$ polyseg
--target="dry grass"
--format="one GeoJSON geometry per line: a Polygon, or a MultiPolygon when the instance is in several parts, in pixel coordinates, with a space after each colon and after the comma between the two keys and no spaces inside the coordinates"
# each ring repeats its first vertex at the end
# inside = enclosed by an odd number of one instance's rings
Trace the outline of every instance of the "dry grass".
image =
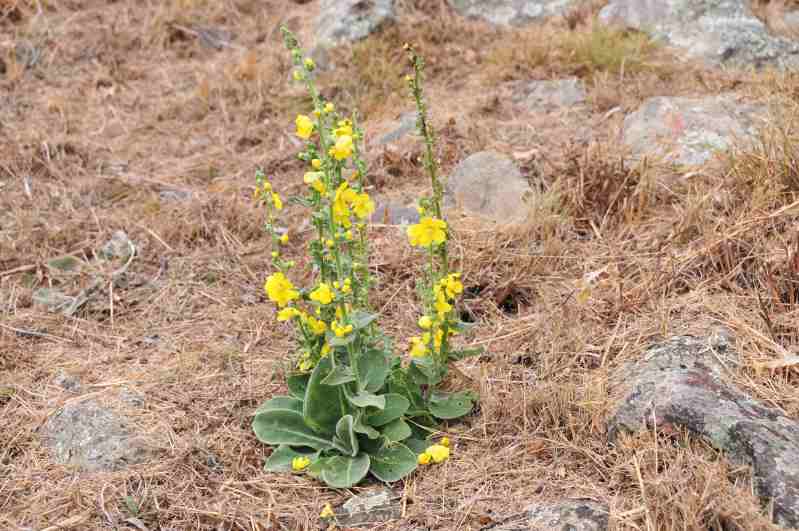
{"type": "MultiPolygon", "coordinates": [[[[455,443],[454,458],[435,472],[422,471],[396,487],[403,496],[404,520],[381,528],[477,529],[514,513],[530,501],[578,495],[608,503],[616,529],[762,530],[771,528],[752,491],[748,469],[732,467],[720,454],[687,436],[642,434],[611,447],[605,438],[609,375],[659,338],[676,333],[702,333],[721,324],[735,331],[742,357],[737,384],[792,417],[799,416],[795,371],[757,369],[797,347],[797,178],[796,127],[799,80],[793,76],[734,74],[681,65],[639,35],[605,31],[592,23],[596,5],[542,27],[501,31],[455,18],[442,0],[404,2],[405,19],[362,43],[333,51],[339,70],[321,77],[323,90],[347,108],[360,106],[370,132],[409,107],[401,92],[401,42],[413,41],[428,58],[431,105],[441,138],[441,159],[446,173],[467,154],[489,148],[515,155],[540,197],[527,225],[502,234],[468,220],[456,221],[455,259],[468,284],[462,315],[476,326],[465,342],[487,346],[488,354],[459,367],[480,386],[480,410],[463,422],[444,427],[455,443]],[[757,144],[693,176],[664,175],[659,167],[633,167],[616,148],[621,113],[605,115],[614,106],[626,111],[650,95],[715,93],[725,89],[790,101],[757,144]],[[568,117],[519,114],[503,95],[499,80],[555,77],[574,74],[585,80],[593,106],[578,124],[568,117]],[[588,273],[603,272],[584,304],[574,296],[588,273]]],[[[278,1],[34,2],[0,1],[0,57],[9,58],[22,40],[40,50],[36,64],[8,67],[0,82],[0,467],[0,528],[99,529],[121,526],[134,515],[152,529],[317,529],[320,506],[347,498],[307,478],[263,473],[266,450],[249,431],[250,418],[261,400],[284,391],[282,375],[292,344],[259,291],[269,250],[260,230],[261,213],[250,204],[254,169],[262,166],[288,195],[302,186],[290,118],[305,102],[287,83],[288,67],[275,29],[281,19],[308,36],[311,8],[278,1]],[[53,383],[59,372],[80,377],[85,395],[125,412],[158,456],[155,461],[110,474],[80,474],[52,462],[38,434],[46,418],[77,396],[53,383]],[[108,289],[86,311],[71,319],[47,313],[32,303],[32,290],[47,285],[75,292],[88,284],[90,275],[53,276],[43,263],[66,253],[88,256],[118,228],[126,231],[141,251],[129,270],[135,287],[108,289]],[[200,33],[210,28],[236,34],[216,49],[200,33]],[[123,388],[145,396],[144,408],[131,407],[119,398],[123,388]],[[167,201],[161,192],[187,192],[186,200],[167,201]]],[[[390,334],[402,339],[414,330],[414,254],[396,228],[376,227],[373,266],[379,281],[374,298],[390,334]]],[[[370,151],[373,193],[409,202],[426,184],[413,146],[370,151]]],[[[289,252],[303,265],[301,211],[291,206],[284,222],[299,235],[289,252]]]]}

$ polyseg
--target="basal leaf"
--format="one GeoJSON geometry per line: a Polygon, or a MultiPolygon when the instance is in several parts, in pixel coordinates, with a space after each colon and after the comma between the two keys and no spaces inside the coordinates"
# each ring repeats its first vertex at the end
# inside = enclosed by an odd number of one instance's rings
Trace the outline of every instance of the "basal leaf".
{"type": "Polygon", "coordinates": [[[336,424],[340,418],[348,412],[342,399],[340,387],[327,385],[321,382],[327,377],[331,370],[331,363],[329,358],[323,358],[315,367],[309,380],[303,405],[303,414],[306,424],[320,433],[332,436],[335,431],[336,424]]]}
{"type": "Polygon", "coordinates": [[[389,443],[401,442],[411,436],[412,432],[410,427],[403,419],[398,418],[382,427],[381,429],[381,433],[389,443]]]}
{"type": "Polygon", "coordinates": [[[301,412],[302,402],[298,400],[286,397],[276,397],[265,404],[257,411],[252,424],[253,430],[260,441],[272,445],[284,445],[305,446],[320,450],[330,449],[332,445],[331,439],[317,433],[306,424],[301,412]]]}
{"type": "Polygon", "coordinates": [[[428,406],[431,413],[436,417],[442,419],[452,419],[460,417],[467,414],[472,410],[476,396],[472,391],[462,391],[455,393],[433,393],[428,400],[428,406]]]}
{"type": "Polygon", "coordinates": [[[364,390],[373,393],[378,392],[383,386],[390,369],[389,360],[385,352],[379,350],[371,349],[363,353],[358,359],[356,363],[357,378],[360,390],[364,390]]]}
{"type": "Polygon", "coordinates": [[[336,426],[336,435],[334,440],[337,444],[337,447],[345,453],[353,457],[357,455],[359,451],[358,439],[354,430],[354,419],[352,415],[346,415],[340,419],[336,426]]]}
{"type": "Polygon", "coordinates": [[[335,386],[355,381],[356,380],[354,372],[351,367],[342,366],[338,366],[331,370],[321,383],[330,386],[335,386]]]}
{"type": "Polygon", "coordinates": [[[410,402],[402,395],[394,393],[385,394],[385,408],[381,411],[377,411],[369,415],[366,419],[366,423],[375,427],[379,427],[401,417],[407,412],[410,406],[410,402]]]}
{"type": "Polygon", "coordinates": [[[332,488],[348,488],[356,484],[364,478],[368,472],[370,467],[370,459],[369,455],[362,453],[355,457],[343,456],[336,456],[319,459],[308,468],[309,473],[320,479],[332,488]]]}
{"type": "Polygon", "coordinates": [[[370,471],[375,477],[384,482],[392,482],[401,479],[409,474],[417,468],[417,454],[402,444],[396,444],[382,448],[378,453],[371,455],[371,466],[370,471]]]}
{"type": "Polygon", "coordinates": [[[384,411],[386,403],[385,395],[377,395],[365,391],[357,394],[353,394],[346,390],[345,387],[344,391],[349,402],[354,406],[363,408],[366,407],[374,407],[384,411]]]}
{"type": "Polygon", "coordinates": [[[283,472],[292,471],[292,462],[294,458],[301,457],[306,457],[313,461],[318,458],[320,452],[300,452],[287,445],[279,445],[272,453],[266,461],[264,469],[267,471],[278,472],[283,472]]]}
{"type": "Polygon", "coordinates": [[[310,375],[308,374],[293,374],[287,377],[287,383],[290,395],[295,398],[302,400],[304,399],[310,375]]]}

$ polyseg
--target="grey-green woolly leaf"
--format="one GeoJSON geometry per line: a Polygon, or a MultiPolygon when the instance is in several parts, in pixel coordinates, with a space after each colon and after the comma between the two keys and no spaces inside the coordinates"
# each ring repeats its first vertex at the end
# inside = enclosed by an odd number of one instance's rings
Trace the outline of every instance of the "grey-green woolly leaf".
{"type": "Polygon", "coordinates": [[[338,366],[331,371],[322,381],[323,384],[330,386],[335,386],[355,381],[356,380],[354,372],[351,367],[342,366],[338,366]]]}
{"type": "Polygon", "coordinates": [[[309,473],[320,479],[332,488],[348,488],[356,484],[364,478],[369,471],[370,465],[370,457],[366,454],[361,454],[355,457],[341,456],[336,456],[319,459],[308,468],[309,473]]]}
{"type": "Polygon", "coordinates": [[[357,407],[374,407],[384,411],[386,400],[384,395],[377,395],[367,392],[362,392],[357,394],[353,394],[344,389],[346,397],[351,404],[357,407]]]}
{"type": "Polygon", "coordinates": [[[358,359],[356,363],[357,378],[360,390],[364,390],[373,393],[378,392],[383,386],[390,370],[389,359],[384,351],[372,349],[363,353],[358,359]]]}
{"type": "Polygon", "coordinates": [[[302,413],[297,409],[302,407],[302,402],[286,397],[279,397],[269,401],[260,408],[253,419],[252,426],[257,438],[264,443],[272,445],[284,445],[305,446],[320,450],[330,449],[333,445],[329,438],[318,434],[305,423],[302,413]]]}
{"type": "Polygon", "coordinates": [[[405,477],[416,469],[417,465],[417,454],[402,444],[397,444],[382,448],[378,453],[371,455],[371,466],[370,471],[375,477],[384,482],[391,482],[396,481],[405,477]]]}
{"type": "Polygon", "coordinates": [[[431,395],[428,401],[428,406],[431,413],[436,417],[442,419],[454,419],[465,415],[472,410],[476,396],[472,391],[462,391],[455,393],[435,393],[431,395]]]}
{"type": "Polygon", "coordinates": [[[380,431],[384,438],[390,443],[400,442],[411,436],[412,432],[410,427],[403,419],[398,418],[382,427],[380,431]]]}
{"type": "Polygon", "coordinates": [[[304,399],[310,375],[308,374],[293,374],[287,377],[287,383],[290,394],[295,398],[302,400],[304,399]]]}
{"type": "Polygon", "coordinates": [[[336,434],[335,441],[338,447],[346,453],[353,457],[357,455],[359,451],[358,439],[354,430],[354,418],[350,415],[346,415],[340,419],[336,426],[336,434]]]}
{"type": "Polygon", "coordinates": [[[385,408],[381,411],[377,411],[366,418],[366,423],[375,427],[379,427],[401,417],[407,412],[410,406],[410,402],[402,395],[394,393],[385,394],[385,408]]]}
{"type": "Polygon", "coordinates": [[[320,433],[333,436],[336,424],[340,418],[348,412],[343,400],[340,387],[327,385],[321,382],[327,377],[331,370],[331,363],[329,358],[322,358],[314,369],[309,380],[303,405],[303,416],[307,425],[320,433]]]}
{"type": "Polygon", "coordinates": [[[300,452],[287,445],[279,445],[272,453],[266,461],[264,469],[267,471],[278,472],[287,472],[292,471],[292,460],[298,457],[308,457],[313,463],[318,457],[320,452],[300,452]]]}

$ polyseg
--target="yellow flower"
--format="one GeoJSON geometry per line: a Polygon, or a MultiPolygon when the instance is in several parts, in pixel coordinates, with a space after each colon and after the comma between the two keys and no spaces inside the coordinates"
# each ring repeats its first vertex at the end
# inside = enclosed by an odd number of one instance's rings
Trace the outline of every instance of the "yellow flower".
{"type": "Polygon", "coordinates": [[[277,319],[279,321],[287,321],[293,319],[294,317],[298,317],[302,315],[302,312],[295,308],[291,307],[287,307],[279,311],[277,319]]]}
{"type": "Polygon", "coordinates": [[[349,205],[355,201],[358,195],[354,190],[350,189],[347,181],[343,181],[339,186],[336,191],[333,204],[333,216],[334,222],[347,228],[351,227],[350,214],[350,210],[349,205]]]}
{"type": "Polygon", "coordinates": [[[463,284],[459,281],[460,273],[453,273],[441,280],[441,285],[445,288],[447,296],[452,299],[463,292],[463,284]]]}
{"type": "Polygon", "coordinates": [[[263,183],[263,190],[268,192],[272,190],[272,185],[268,181],[263,183]]]}
{"type": "Polygon", "coordinates": [[[334,246],[334,241],[331,239],[327,239],[325,243],[327,247],[332,249],[334,246]]]}
{"type": "Polygon", "coordinates": [[[315,68],[315,62],[309,57],[310,58],[305,58],[304,63],[305,68],[309,71],[313,71],[315,68]]]}
{"type": "Polygon", "coordinates": [[[450,439],[447,437],[443,437],[439,442],[440,445],[445,447],[448,448],[450,447],[450,439]]]}
{"type": "Polygon", "coordinates": [[[425,315],[421,317],[418,321],[418,326],[423,329],[427,330],[431,328],[432,324],[432,321],[431,317],[425,315]]]}
{"type": "Polygon", "coordinates": [[[324,112],[329,113],[330,113],[334,112],[335,108],[334,104],[333,104],[330,102],[329,102],[325,104],[324,108],[324,112]]]}
{"type": "Polygon", "coordinates": [[[318,302],[323,305],[326,305],[332,302],[334,295],[329,285],[323,282],[319,286],[318,288],[310,293],[310,299],[314,301],[318,302]]]}
{"type": "Polygon", "coordinates": [[[274,205],[277,210],[282,210],[283,206],[283,205],[282,201],[280,197],[276,192],[272,192],[272,200],[274,205]]]}
{"type": "Polygon", "coordinates": [[[426,465],[430,463],[432,458],[430,454],[426,452],[419,455],[417,460],[420,465],[426,465]]]}
{"type": "Polygon", "coordinates": [[[272,251],[271,254],[272,258],[277,258],[279,255],[280,254],[276,251],[272,251]]]}
{"type": "Polygon", "coordinates": [[[289,238],[288,233],[284,233],[280,238],[279,240],[282,244],[286,244],[289,242],[289,238]]]}
{"type": "Polygon", "coordinates": [[[425,217],[420,220],[420,223],[408,227],[407,232],[409,239],[411,245],[425,247],[435,244],[442,244],[446,239],[446,233],[447,225],[445,221],[430,217],[425,217]]]}
{"type": "Polygon", "coordinates": [[[416,208],[418,213],[421,215],[424,215],[426,211],[424,207],[420,206],[417,206],[416,208]]]}
{"type": "Polygon", "coordinates": [[[440,463],[449,458],[450,452],[449,448],[439,444],[428,447],[425,453],[429,454],[432,459],[434,463],[440,463]]]}
{"type": "Polygon", "coordinates": [[[304,75],[298,70],[294,70],[292,74],[295,81],[301,81],[304,79],[304,75]]]}
{"type": "Polygon", "coordinates": [[[297,366],[300,371],[305,372],[306,372],[313,368],[314,364],[311,360],[307,358],[302,358],[299,362],[297,366]]]}
{"type": "Polygon", "coordinates": [[[330,503],[326,503],[324,507],[320,514],[320,518],[324,519],[328,519],[333,517],[336,515],[335,514],[330,503]]]}
{"type": "Polygon", "coordinates": [[[285,307],[291,300],[299,299],[299,292],[294,287],[290,280],[286,278],[282,272],[278,272],[269,276],[266,281],[264,287],[269,299],[277,304],[281,308],[285,307]]]}
{"type": "Polygon", "coordinates": [[[327,343],[325,343],[322,348],[320,352],[320,356],[324,358],[328,356],[331,350],[331,346],[327,343]]]}
{"type": "Polygon", "coordinates": [[[323,174],[320,172],[306,172],[303,179],[305,183],[311,185],[313,189],[321,194],[325,193],[326,189],[325,185],[322,179],[323,174]]]}
{"type": "Polygon", "coordinates": [[[292,470],[297,471],[301,471],[305,469],[310,463],[310,459],[307,457],[294,457],[291,462],[292,470]]]}
{"type": "Polygon", "coordinates": [[[342,120],[338,122],[338,128],[334,129],[334,134],[337,138],[339,137],[346,136],[353,137],[353,131],[351,123],[349,120],[342,120]]]}
{"type": "Polygon", "coordinates": [[[413,357],[423,357],[427,354],[428,350],[426,343],[423,338],[416,336],[410,338],[411,344],[410,355],[413,357]]]}
{"type": "Polygon", "coordinates": [[[452,306],[448,303],[444,291],[439,285],[434,288],[436,299],[434,306],[438,314],[439,318],[443,318],[448,312],[452,310],[452,306]]]}
{"type": "Polygon", "coordinates": [[[352,203],[352,207],[353,211],[358,218],[363,219],[367,217],[374,212],[375,208],[374,202],[371,199],[368,194],[364,192],[354,196],[352,203]]]}
{"type": "Polygon", "coordinates": [[[317,319],[310,315],[307,319],[307,324],[312,333],[316,335],[323,335],[327,329],[327,324],[323,321],[317,319]]]}
{"type": "Polygon", "coordinates": [[[347,230],[345,233],[345,236],[347,240],[352,240],[353,238],[353,234],[351,230],[347,230]]]}
{"type": "Polygon", "coordinates": [[[337,160],[343,160],[347,158],[352,154],[353,146],[353,140],[351,136],[347,135],[343,135],[338,137],[334,146],[329,149],[329,154],[333,156],[337,160]]]}
{"type": "Polygon", "coordinates": [[[320,159],[312,159],[311,164],[314,169],[320,169],[322,164],[320,159]]]}
{"type": "Polygon", "coordinates": [[[344,326],[339,325],[338,321],[333,321],[331,324],[331,328],[337,337],[342,337],[352,332],[353,328],[351,324],[344,326]]]}
{"type": "Polygon", "coordinates": [[[313,131],[314,125],[312,120],[308,116],[304,115],[298,115],[295,121],[296,129],[296,134],[301,138],[306,139],[310,138],[313,131]]]}
{"type": "Polygon", "coordinates": [[[346,294],[351,292],[351,279],[347,278],[346,278],[342,286],[341,287],[341,291],[346,294]]]}

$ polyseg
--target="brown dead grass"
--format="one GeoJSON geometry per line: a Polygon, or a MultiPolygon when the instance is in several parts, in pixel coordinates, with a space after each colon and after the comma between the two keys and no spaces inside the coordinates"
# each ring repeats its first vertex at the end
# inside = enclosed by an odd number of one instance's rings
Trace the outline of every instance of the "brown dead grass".
{"type": "MultiPolygon", "coordinates": [[[[281,19],[307,36],[315,3],[302,7],[276,1],[6,2],[0,24],[13,41],[0,41],[4,54],[22,39],[42,50],[38,64],[7,70],[0,84],[0,267],[0,391],[0,435],[0,528],[105,529],[136,516],[151,529],[318,529],[317,515],[324,502],[341,503],[347,496],[306,478],[263,473],[267,449],[256,441],[248,426],[259,402],[284,391],[282,373],[292,354],[286,328],[276,325],[260,290],[270,249],[260,232],[261,214],[250,202],[255,167],[263,167],[286,195],[299,191],[302,167],[296,160],[290,118],[305,102],[287,83],[289,69],[275,28],[281,19]],[[38,434],[45,419],[65,404],[88,396],[124,411],[158,458],[115,473],[81,474],[53,463],[38,434]],[[49,314],[32,304],[31,293],[43,285],[77,291],[90,280],[85,274],[65,279],[46,270],[45,260],[68,253],[88,256],[117,229],[126,230],[141,252],[129,270],[135,287],[103,288],[101,297],[75,319],[49,314]],[[218,50],[204,45],[199,32],[207,28],[228,30],[236,37],[218,50]],[[84,387],[78,397],[53,383],[59,372],[79,377],[84,387]],[[123,388],[145,396],[144,408],[131,407],[119,398],[123,388]],[[161,192],[190,192],[186,200],[166,201],[161,192]]],[[[454,17],[443,0],[404,2],[405,19],[363,42],[333,51],[340,69],[319,79],[324,91],[347,108],[360,106],[370,132],[411,107],[400,93],[403,41],[415,42],[428,59],[430,100],[445,173],[470,152],[492,148],[515,156],[539,195],[527,225],[501,233],[467,219],[456,221],[455,259],[468,284],[462,314],[476,325],[464,342],[487,347],[487,355],[460,364],[482,393],[479,412],[444,429],[455,442],[453,460],[436,470],[423,470],[396,486],[403,499],[404,520],[381,528],[478,529],[516,513],[530,501],[580,496],[608,503],[615,529],[759,530],[772,528],[752,493],[750,472],[685,434],[640,434],[611,447],[604,434],[610,406],[608,375],[661,337],[725,327],[735,331],[742,356],[736,382],[754,396],[796,418],[798,401],[794,369],[758,369],[797,346],[797,197],[795,108],[786,106],[759,144],[695,175],[665,175],[662,168],[633,166],[617,148],[620,117],[648,96],[737,90],[798,101],[797,77],[722,73],[677,63],[639,35],[610,33],[593,26],[596,5],[542,27],[501,31],[454,17]],[[586,81],[592,104],[588,116],[532,115],[513,109],[499,82],[508,79],[552,78],[574,74],[586,81]],[[588,277],[596,279],[584,303],[576,297],[588,277]]],[[[414,254],[397,228],[375,227],[374,268],[379,281],[374,298],[389,333],[400,339],[414,331],[414,254]]],[[[408,203],[427,186],[412,144],[371,150],[373,193],[408,203]]],[[[302,212],[290,206],[284,222],[296,235],[289,252],[304,266],[302,212]]]]}

